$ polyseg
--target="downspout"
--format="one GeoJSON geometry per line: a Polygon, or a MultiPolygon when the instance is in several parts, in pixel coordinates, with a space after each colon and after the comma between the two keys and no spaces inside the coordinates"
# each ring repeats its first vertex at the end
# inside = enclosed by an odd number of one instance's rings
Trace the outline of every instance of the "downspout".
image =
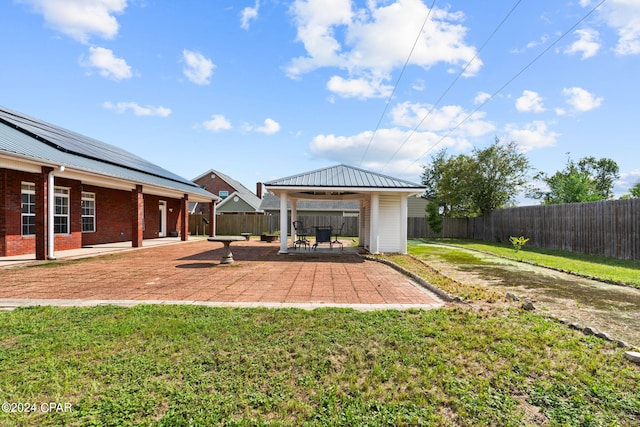
{"type": "MultiPolygon", "coordinates": [[[[47,237],[48,253],[47,258],[50,260],[55,260],[55,242],[54,225],[55,203],[55,193],[54,174],[54,170],[51,170],[48,175],[47,194],[48,198],[47,205],[47,237]]],[[[65,168],[64,166],[59,166],[59,170],[63,172],[65,168]]]]}

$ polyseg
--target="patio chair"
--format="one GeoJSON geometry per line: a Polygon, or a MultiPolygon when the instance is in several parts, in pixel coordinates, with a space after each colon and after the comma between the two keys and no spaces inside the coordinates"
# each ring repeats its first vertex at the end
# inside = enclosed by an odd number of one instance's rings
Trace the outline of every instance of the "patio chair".
{"type": "Polygon", "coordinates": [[[299,245],[304,245],[307,249],[310,247],[310,243],[307,238],[309,235],[308,231],[304,227],[302,221],[293,221],[293,225],[296,235],[296,239],[293,244],[295,250],[299,245]]]}
{"type": "Polygon", "coordinates": [[[345,225],[344,221],[338,230],[337,228],[336,230],[335,237],[331,244],[339,244],[341,248],[341,250],[343,250],[343,246],[342,242],[339,241],[338,238],[342,233],[344,229],[345,225]]]}

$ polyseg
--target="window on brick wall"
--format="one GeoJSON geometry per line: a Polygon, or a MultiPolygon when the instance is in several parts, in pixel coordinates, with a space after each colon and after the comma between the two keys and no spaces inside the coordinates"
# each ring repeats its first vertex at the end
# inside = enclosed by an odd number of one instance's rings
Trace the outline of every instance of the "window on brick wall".
{"type": "Polygon", "coordinates": [[[67,188],[56,187],[55,190],[54,222],[54,233],[59,234],[69,234],[69,189],[67,188]]]}
{"type": "Polygon", "coordinates": [[[24,183],[23,181],[21,188],[21,210],[22,214],[21,218],[22,236],[35,235],[35,184],[31,183],[24,183]]]}
{"type": "Polygon", "coordinates": [[[229,193],[228,191],[219,191],[219,197],[222,199],[226,199],[224,198],[228,197],[229,193]]]}
{"type": "Polygon", "coordinates": [[[95,194],[87,192],[82,192],[82,232],[96,232],[95,209],[95,194]]]}

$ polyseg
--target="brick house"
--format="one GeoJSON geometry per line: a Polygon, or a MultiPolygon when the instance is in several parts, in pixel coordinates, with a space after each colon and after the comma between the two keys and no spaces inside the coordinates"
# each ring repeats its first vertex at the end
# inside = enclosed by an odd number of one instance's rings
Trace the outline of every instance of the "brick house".
{"type": "Polygon", "coordinates": [[[54,259],[55,250],[77,249],[85,246],[112,242],[131,241],[133,247],[142,246],[142,240],[180,234],[182,241],[188,238],[188,206],[191,201],[213,205],[220,199],[192,182],[119,148],[5,108],[0,106],[0,256],[34,254],[37,259],[54,259]]]}
{"type": "MultiPolygon", "coordinates": [[[[257,183],[255,194],[238,181],[223,173],[212,169],[191,180],[208,191],[218,196],[221,200],[216,206],[216,214],[264,214],[260,207],[262,196],[262,183],[257,183]]],[[[192,213],[209,214],[209,204],[198,204],[193,207],[192,213]]]]}

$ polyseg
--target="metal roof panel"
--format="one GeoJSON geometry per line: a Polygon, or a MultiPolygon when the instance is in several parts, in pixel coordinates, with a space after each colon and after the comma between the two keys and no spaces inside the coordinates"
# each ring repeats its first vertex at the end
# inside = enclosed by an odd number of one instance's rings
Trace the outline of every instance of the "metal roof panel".
{"type": "Polygon", "coordinates": [[[0,106],[0,122],[13,127],[22,132],[34,136],[44,144],[50,145],[57,150],[136,170],[179,182],[189,184],[189,181],[123,149],[48,123],[5,108],[0,106]]]}
{"type": "Polygon", "coordinates": [[[385,175],[346,165],[338,165],[266,182],[265,185],[273,187],[285,187],[289,186],[298,187],[337,187],[360,188],[391,188],[424,189],[423,185],[418,184],[385,175]]]}
{"type": "Polygon", "coordinates": [[[68,168],[107,177],[111,177],[137,183],[151,185],[172,190],[212,198],[217,197],[195,184],[183,178],[179,181],[149,173],[108,163],[71,153],[59,150],[31,136],[20,131],[14,127],[0,122],[0,153],[4,152],[10,155],[15,155],[35,161],[49,164],[62,165],[68,168]]]}

